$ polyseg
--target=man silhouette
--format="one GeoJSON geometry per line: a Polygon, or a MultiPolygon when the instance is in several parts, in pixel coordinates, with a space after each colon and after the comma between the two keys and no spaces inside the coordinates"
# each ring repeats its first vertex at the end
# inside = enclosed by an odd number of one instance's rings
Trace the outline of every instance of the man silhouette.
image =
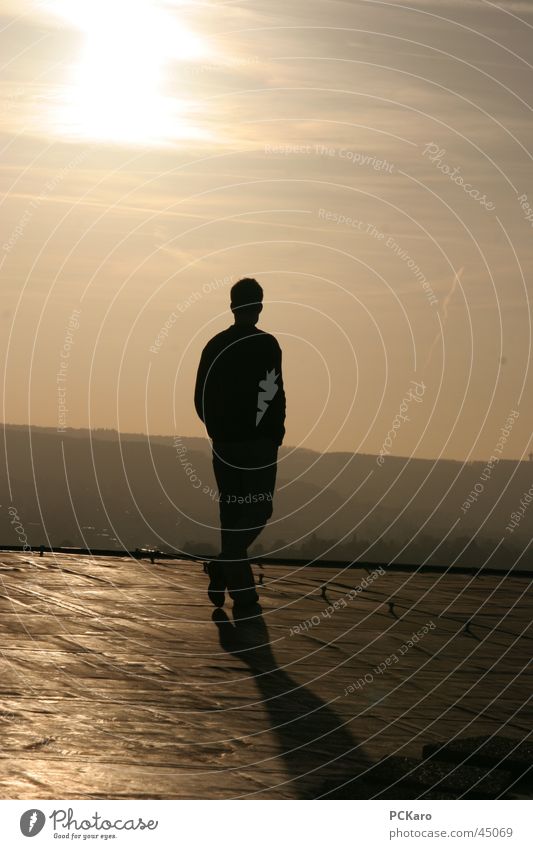
{"type": "Polygon", "coordinates": [[[223,607],[226,587],[236,606],[254,605],[258,600],[252,572],[248,558],[248,548],[261,532],[271,515],[276,473],[278,449],[284,438],[285,402],[281,365],[281,350],[276,338],[256,327],[262,307],[263,291],[258,282],[251,278],[243,278],[231,288],[231,307],[234,317],[234,324],[211,339],[202,352],[195,386],[195,407],[212,441],[214,471],[220,499],[221,551],[218,559],[206,564],[210,580],[208,592],[211,602],[217,607],[223,607]]]}

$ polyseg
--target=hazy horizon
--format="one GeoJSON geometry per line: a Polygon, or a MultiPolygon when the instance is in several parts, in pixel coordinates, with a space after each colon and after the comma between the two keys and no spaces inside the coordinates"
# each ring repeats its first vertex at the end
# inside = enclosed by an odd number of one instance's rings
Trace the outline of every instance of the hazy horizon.
{"type": "MultiPolygon", "coordinates": [[[[503,460],[493,465],[390,457],[381,465],[375,455],[314,454],[288,447],[280,451],[274,513],[252,553],[275,557],[315,557],[342,561],[359,560],[512,569],[531,568],[529,522],[523,521],[532,495],[530,464],[503,460]]],[[[0,513],[0,542],[7,544],[26,540],[35,546],[47,544],[96,549],[108,546],[128,550],[144,547],[195,554],[217,554],[219,542],[219,495],[207,441],[181,438],[129,435],[120,440],[116,432],[97,432],[91,436],[85,429],[60,435],[55,429],[4,428],[0,502],[16,506],[0,513]],[[13,523],[13,512],[21,524],[13,523]]]]}
{"type": "MultiPolygon", "coordinates": [[[[141,431],[117,431],[116,428],[98,427],[89,428],[68,426],[64,431],[58,430],[55,424],[39,425],[32,423],[2,422],[0,428],[27,428],[53,430],[59,435],[69,436],[71,432],[89,430],[93,432],[102,431],[113,432],[122,437],[145,437],[149,439],[166,439],[171,440],[178,436],[185,440],[204,439],[210,446],[211,440],[207,434],[159,433],[148,433],[141,431]]],[[[485,463],[488,457],[466,460],[456,457],[446,457],[414,456],[407,454],[397,454],[391,451],[388,456],[397,460],[417,460],[429,462],[447,461],[457,463],[485,463]]],[[[329,454],[342,453],[367,455],[376,457],[380,455],[376,452],[354,452],[349,450],[337,449],[324,452],[307,446],[295,446],[285,441],[281,450],[289,450],[301,449],[320,454],[329,454]]],[[[506,456],[498,462],[521,463],[533,462],[527,455],[523,457],[506,456]]]]}

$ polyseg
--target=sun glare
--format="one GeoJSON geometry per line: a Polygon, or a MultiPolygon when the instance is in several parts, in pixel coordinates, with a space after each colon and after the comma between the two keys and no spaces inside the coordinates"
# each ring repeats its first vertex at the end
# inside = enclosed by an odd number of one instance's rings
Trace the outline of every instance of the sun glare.
{"type": "Polygon", "coordinates": [[[177,14],[163,8],[154,0],[57,0],[51,4],[53,11],[83,33],[84,43],[79,58],[72,69],[70,88],[60,119],[63,130],[83,137],[125,143],[162,143],[177,139],[200,135],[187,118],[191,105],[166,93],[169,71],[175,62],[190,62],[208,59],[209,51],[203,40],[180,24],[177,14]]]}

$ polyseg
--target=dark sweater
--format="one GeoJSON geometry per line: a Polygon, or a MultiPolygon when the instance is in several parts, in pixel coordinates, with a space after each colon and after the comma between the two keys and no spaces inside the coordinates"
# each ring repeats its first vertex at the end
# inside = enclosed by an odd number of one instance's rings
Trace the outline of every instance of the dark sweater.
{"type": "Polygon", "coordinates": [[[281,349],[275,337],[253,326],[233,325],[212,338],[205,347],[202,353],[197,375],[195,393],[195,405],[197,413],[205,424],[209,435],[213,441],[240,441],[270,438],[279,446],[284,438],[285,400],[281,367],[281,349]]]}

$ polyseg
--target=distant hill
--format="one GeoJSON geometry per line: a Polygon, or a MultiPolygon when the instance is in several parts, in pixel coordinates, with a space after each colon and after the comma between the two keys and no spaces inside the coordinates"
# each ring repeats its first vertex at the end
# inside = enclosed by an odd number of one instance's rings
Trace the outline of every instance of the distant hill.
{"type": "MultiPolygon", "coordinates": [[[[487,463],[421,460],[389,456],[381,468],[372,454],[324,453],[286,447],[281,449],[274,517],[256,549],[275,556],[303,556],[415,563],[427,562],[448,565],[532,568],[533,558],[526,548],[530,541],[532,515],[525,511],[513,533],[505,529],[533,481],[533,463],[502,460],[487,471],[487,463]]],[[[151,544],[165,550],[215,552],[218,547],[218,508],[209,442],[201,438],[120,434],[114,430],[67,429],[64,434],[50,428],[9,425],[3,427],[4,448],[0,457],[0,543],[20,544],[8,508],[13,505],[30,544],[47,543],[101,548],[132,548],[151,544]]]]}

